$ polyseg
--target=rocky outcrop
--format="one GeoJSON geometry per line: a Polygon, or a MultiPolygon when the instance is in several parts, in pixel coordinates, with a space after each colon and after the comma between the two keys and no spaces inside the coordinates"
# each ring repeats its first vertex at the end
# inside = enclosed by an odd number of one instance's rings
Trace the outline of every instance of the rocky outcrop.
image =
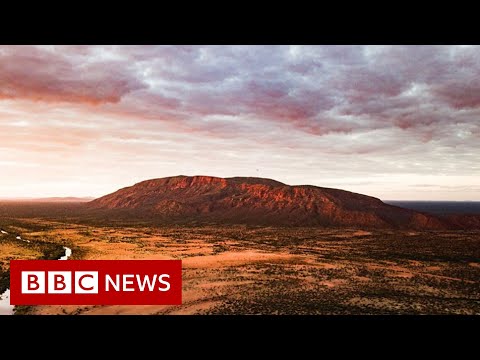
{"type": "Polygon", "coordinates": [[[92,201],[87,205],[93,209],[116,210],[122,209],[128,210],[137,215],[153,216],[166,221],[198,221],[268,225],[303,226],[330,226],[353,227],[427,229],[446,229],[447,225],[435,216],[386,204],[376,198],[342,190],[305,185],[299,186],[291,186],[269,179],[244,177],[224,178],[205,176],[177,176],[144,181],[92,201]]]}

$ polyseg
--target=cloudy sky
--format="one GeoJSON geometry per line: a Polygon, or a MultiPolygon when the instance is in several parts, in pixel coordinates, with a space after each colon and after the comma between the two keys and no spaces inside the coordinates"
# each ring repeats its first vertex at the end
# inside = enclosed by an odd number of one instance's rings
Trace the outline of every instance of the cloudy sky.
{"type": "Polygon", "coordinates": [[[0,46],[0,197],[99,196],[146,179],[177,175],[254,176],[271,178],[290,184],[308,184],[345,189],[385,199],[480,200],[480,47],[474,46],[37,46],[0,46]]]}

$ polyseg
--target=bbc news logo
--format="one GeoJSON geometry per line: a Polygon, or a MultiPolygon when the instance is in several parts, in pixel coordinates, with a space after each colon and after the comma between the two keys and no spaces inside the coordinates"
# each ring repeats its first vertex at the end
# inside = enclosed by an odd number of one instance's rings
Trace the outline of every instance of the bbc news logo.
{"type": "Polygon", "coordinates": [[[43,260],[11,260],[10,265],[10,301],[12,305],[180,305],[182,301],[181,291],[182,287],[181,260],[72,260],[63,262],[43,260]]]}

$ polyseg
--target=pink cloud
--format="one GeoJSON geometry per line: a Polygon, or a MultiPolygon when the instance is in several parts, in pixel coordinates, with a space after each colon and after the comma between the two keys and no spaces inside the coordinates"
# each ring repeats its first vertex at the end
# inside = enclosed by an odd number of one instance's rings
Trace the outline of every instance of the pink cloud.
{"type": "Polygon", "coordinates": [[[420,126],[444,123],[449,118],[448,111],[474,108],[480,105],[480,88],[475,79],[480,70],[475,50],[464,51],[452,58],[447,47],[386,47],[369,56],[364,47],[352,46],[300,47],[296,57],[289,57],[288,47],[146,46],[57,46],[49,49],[30,47],[0,47],[0,99],[24,99],[78,107],[95,104],[95,113],[140,120],[167,121],[188,132],[198,131],[215,136],[233,136],[249,130],[248,125],[204,121],[204,117],[222,115],[255,118],[261,123],[278,124],[319,136],[331,133],[348,133],[392,127],[413,131],[420,126]],[[403,95],[416,82],[429,90],[413,97],[403,95]],[[429,108],[418,110],[426,104],[432,104],[429,108]]]}
{"type": "Polygon", "coordinates": [[[432,92],[442,100],[449,104],[452,107],[456,109],[475,108],[480,106],[480,83],[478,80],[479,73],[476,78],[473,78],[463,82],[458,82],[449,83],[435,87],[432,92]]]}
{"type": "Polygon", "coordinates": [[[49,52],[35,48],[19,46],[7,49],[5,53],[0,53],[0,99],[28,99],[36,101],[57,102],[86,103],[90,104],[113,103],[119,102],[122,97],[129,93],[147,87],[127,71],[127,64],[120,62],[114,63],[110,62],[106,63],[99,62],[91,63],[76,62],[56,52],[49,52]]]}

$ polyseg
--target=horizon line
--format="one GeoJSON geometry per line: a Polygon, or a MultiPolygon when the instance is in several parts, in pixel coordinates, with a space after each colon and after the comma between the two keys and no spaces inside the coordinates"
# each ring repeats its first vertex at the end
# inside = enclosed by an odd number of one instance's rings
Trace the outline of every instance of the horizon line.
{"type": "MultiPolygon", "coordinates": [[[[104,195],[100,196],[50,196],[28,197],[0,197],[0,201],[18,201],[39,200],[52,200],[56,199],[61,200],[71,199],[86,200],[94,200],[104,196],[104,195]]],[[[392,201],[399,202],[480,202],[480,200],[437,200],[415,199],[380,199],[381,201],[386,202],[394,202],[392,201]]]]}

